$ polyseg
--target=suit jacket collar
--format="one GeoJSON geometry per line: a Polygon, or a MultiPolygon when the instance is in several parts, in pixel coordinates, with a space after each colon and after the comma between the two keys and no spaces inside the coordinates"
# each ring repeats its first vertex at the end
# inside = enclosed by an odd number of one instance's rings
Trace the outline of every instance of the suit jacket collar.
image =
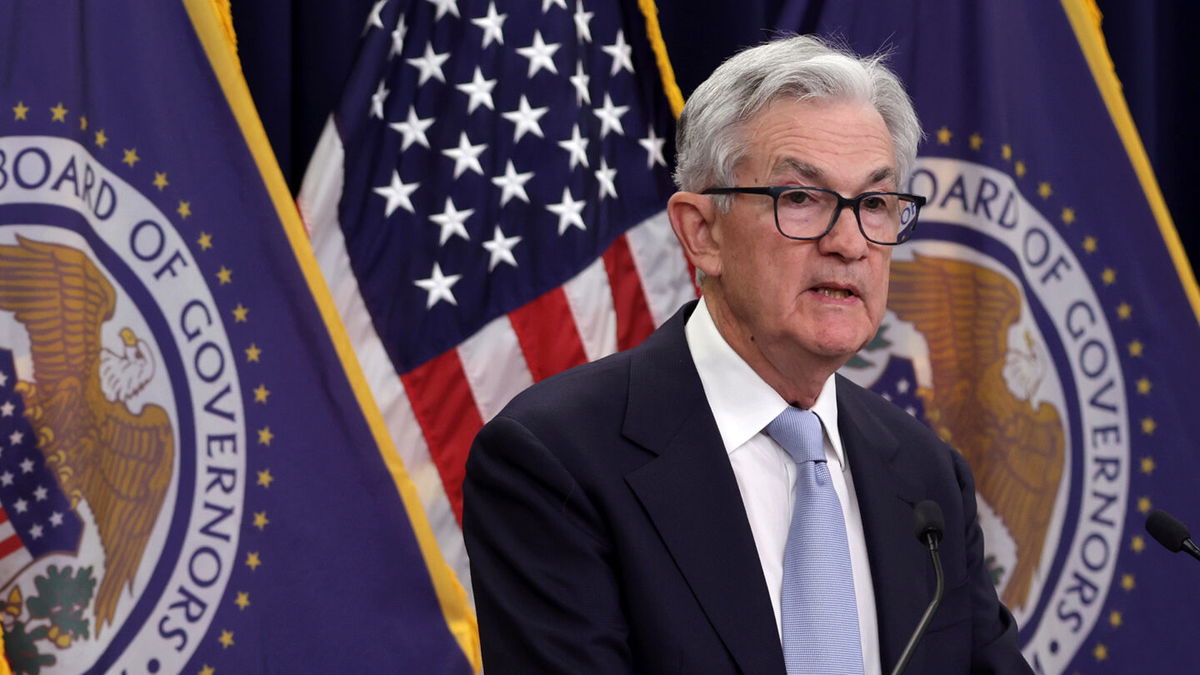
{"type": "Polygon", "coordinates": [[[785,669],[774,617],[757,553],[736,480],[688,350],[683,327],[695,304],[691,302],[631,354],[629,388],[623,434],[657,457],[627,475],[625,479],[639,500],[714,628],[743,673],[783,673],[785,669]]]}

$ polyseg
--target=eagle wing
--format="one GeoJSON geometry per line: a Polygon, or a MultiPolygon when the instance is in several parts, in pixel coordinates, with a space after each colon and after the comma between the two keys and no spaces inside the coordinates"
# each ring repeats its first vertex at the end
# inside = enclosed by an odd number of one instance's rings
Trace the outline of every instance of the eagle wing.
{"type": "Polygon", "coordinates": [[[1003,377],[1008,330],[1019,317],[1021,299],[1017,287],[1000,273],[967,262],[916,255],[913,261],[893,263],[890,306],[900,319],[911,322],[928,342],[934,390],[922,392],[930,422],[942,437],[954,443],[976,472],[979,493],[998,512],[1016,544],[1018,559],[1004,592],[1004,601],[1012,607],[1023,607],[1039,563],[1063,468],[1065,439],[1060,414],[1052,404],[1040,403],[1037,407],[1013,395],[1003,377]]]}

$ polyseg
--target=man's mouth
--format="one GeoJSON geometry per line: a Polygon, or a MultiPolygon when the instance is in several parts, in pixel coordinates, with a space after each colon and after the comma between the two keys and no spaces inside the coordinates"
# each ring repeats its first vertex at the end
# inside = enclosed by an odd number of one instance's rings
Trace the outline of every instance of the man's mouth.
{"type": "Polygon", "coordinates": [[[852,289],[846,288],[826,286],[821,286],[813,289],[815,292],[828,297],[836,299],[846,299],[855,296],[855,294],[852,289]]]}

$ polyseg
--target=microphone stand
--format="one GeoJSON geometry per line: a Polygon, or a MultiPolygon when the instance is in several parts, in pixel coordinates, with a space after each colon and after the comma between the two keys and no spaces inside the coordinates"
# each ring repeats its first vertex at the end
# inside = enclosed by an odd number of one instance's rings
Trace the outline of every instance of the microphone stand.
{"type": "Polygon", "coordinates": [[[925,537],[931,556],[936,578],[936,584],[934,596],[920,620],[916,629],[905,647],[899,660],[890,675],[900,675],[904,670],[913,655],[916,646],[929,624],[941,601],[944,589],[944,577],[938,549],[939,538],[931,534],[925,537]]]}

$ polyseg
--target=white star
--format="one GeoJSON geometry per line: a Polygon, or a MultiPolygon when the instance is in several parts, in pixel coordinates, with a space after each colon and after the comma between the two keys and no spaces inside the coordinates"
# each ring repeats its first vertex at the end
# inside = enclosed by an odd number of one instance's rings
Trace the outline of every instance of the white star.
{"type": "Polygon", "coordinates": [[[491,90],[496,86],[497,80],[488,80],[482,77],[481,69],[477,66],[471,82],[456,85],[456,88],[469,96],[467,111],[470,115],[481,103],[491,110],[495,110],[491,90]]]}
{"type": "Polygon", "coordinates": [[[552,4],[560,7],[564,9],[564,10],[568,9],[565,3],[565,0],[543,0],[542,11],[544,15],[549,9],[552,4]]]}
{"type": "Polygon", "coordinates": [[[586,200],[575,201],[570,193],[570,189],[564,186],[562,202],[547,205],[546,209],[559,216],[558,232],[561,236],[569,226],[574,226],[584,231],[587,229],[581,216],[582,211],[586,204],[586,200]]]}
{"type": "Polygon", "coordinates": [[[902,378],[897,382],[896,387],[897,392],[901,394],[905,394],[909,391],[910,384],[908,380],[902,378]]]}
{"type": "Polygon", "coordinates": [[[34,524],[30,529],[30,534],[33,539],[40,539],[43,535],[43,527],[39,524],[34,524]]]}
{"type": "Polygon", "coordinates": [[[444,245],[451,236],[457,236],[469,241],[470,237],[464,225],[466,219],[475,213],[474,209],[457,210],[450,197],[446,197],[445,209],[442,213],[429,216],[430,220],[441,227],[439,245],[444,245]]]}
{"type": "Polygon", "coordinates": [[[909,406],[905,408],[905,410],[910,416],[916,417],[917,412],[915,408],[911,406],[909,406]]]}
{"type": "Polygon", "coordinates": [[[6,386],[7,384],[8,375],[5,373],[0,372],[0,386],[6,386]]]}
{"type": "Polygon", "coordinates": [[[15,510],[19,513],[25,513],[28,509],[28,503],[23,499],[18,499],[14,504],[15,510]]]}
{"type": "Polygon", "coordinates": [[[27,458],[19,464],[22,473],[32,473],[34,466],[33,461],[29,458],[27,458]]]}
{"type": "Polygon", "coordinates": [[[4,471],[0,476],[0,486],[12,486],[14,477],[12,473],[8,471],[4,471]]]}
{"type": "Polygon", "coordinates": [[[519,54],[529,59],[529,65],[527,77],[533,77],[539,70],[543,68],[557,75],[557,70],[553,60],[554,53],[560,48],[561,44],[546,44],[543,40],[539,29],[535,34],[533,43],[529,46],[516,49],[519,54]]]}
{"type": "Polygon", "coordinates": [[[514,133],[514,143],[518,141],[526,132],[530,132],[539,137],[544,137],[539,120],[550,109],[547,107],[531,108],[526,97],[523,93],[519,101],[518,108],[513,111],[502,113],[503,117],[516,125],[514,133]]]}
{"type": "Polygon", "coordinates": [[[441,152],[446,156],[455,160],[454,176],[456,180],[467,168],[483,176],[483,170],[478,158],[487,148],[487,144],[471,145],[466,133],[461,131],[459,145],[455,148],[446,149],[441,152]]]}
{"type": "Polygon", "coordinates": [[[482,48],[485,49],[490,45],[493,40],[502,45],[504,41],[502,28],[503,24],[507,17],[507,14],[496,14],[495,2],[490,2],[487,13],[484,17],[472,19],[471,22],[483,29],[482,48]]]}
{"type": "Polygon", "coordinates": [[[445,83],[445,78],[441,68],[442,64],[451,57],[449,52],[441,54],[435,54],[431,44],[427,44],[424,53],[422,57],[406,59],[408,63],[420,70],[418,86],[422,85],[432,77],[436,77],[440,81],[445,83]]]}
{"type": "Polygon", "coordinates": [[[514,196],[529,204],[530,200],[523,185],[534,176],[533,172],[517,173],[511,158],[507,164],[504,176],[496,176],[491,179],[493,184],[502,189],[500,203],[502,207],[514,196]]]}
{"type": "Polygon", "coordinates": [[[403,48],[405,35],[407,31],[407,27],[404,20],[404,16],[401,14],[398,19],[396,28],[391,32],[392,46],[389,56],[389,60],[393,56],[397,56],[401,54],[403,48]]]}
{"type": "Polygon", "coordinates": [[[577,0],[577,8],[574,16],[574,20],[578,39],[582,42],[592,42],[590,30],[590,20],[594,17],[594,12],[583,12],[582,0],[577,0]]]}
{"type": "Polygon", "coordinates": [[[493,239],[482,243],[483,247],[490,253],[489,272],[494,270],[497,264],[504,262],[514,267],[518,266],[512,251],[513,247],[522,240],[521,236],[505,237],[500,227],[496,226],[493,239]]]}
{"type": "Polygon", "coordinates": [[[577,164],[581,164],[585,167],[589,166],[586,154],[587,147],[589,140],[580,135],[579,125],[577,124],[573,127],[571,139],[564,141],[559,141],[558,145],[570,153],[569,164],[569,169],[574,169],[577,164]]]}
{"type": "Polygon", "coordinates": [[[599,196],[602,200],[608,193],[613,199],[617,198],[617,194],[615,186],[615,178],[617,170],[613,168],[609,168],[606,163],[606,159],[602,157],[600,166],[595,172],[595,177],[599,184],[599,196]]]}
{"type": "Polygon", "coordinates": [[[13,415],[15,408],[11,401],[6,401],[4,404],[0,405],[0,416],[9,417],[13,415]]]}
{"type": "Polygon", "coordinates": [[[575,88],[577,96],[577,105],[581,105],[586,102],[590,105],[590,94],[588,88],[590,80],[590,76],[585,73],[581,61],[577,61],[576,73],[568,78],[571,83],[575,88]]]}
{"type": "Polygon", "coordinates": [[[10,434],[9,438],[11,445],[15,446],[21,443],[23,439],[23,434],[20,430],[15,430],[10,434]]]}
{"type": "Polygon", "coordinates": [[[48,491],[44,486],[40,486],[34,490],[35,501],[44,501],[47,497],[48,491]]]}
{"type": "Polygon", "coordinates": [[[614,106],[609,94],[605,93],[603,106],[592,111],[600,121],[601,125],[600,135],[602,140],[610,130],[615,131],[620,135],[624,135],[623,127],[619,118],[628,112],[630,106],[614,106]]]}
{"type": "Polygon", "coordinates": [[[384,81],[381,80],[375,92],[371,97],[371,107],[370,116],[384,119],[384,112],[383,107],[390,92],[384,85],[384,81]]]}
{"type": "Polygon", "coordinates": [[[397,171],[393,171],[391,183],[387,186],[373,188],[375,193],[386,198],[385,217],[390,217],[399,206],[412,213],[416,213],[409,196],[419,187],[419,183],[406,184],[401,181],[397,171]]]}
{"type": "Polygon", "coordinates": [[[415,141],[427,148],[431,148],[425,132],[434,122],[434,118],[419,119],[414,108],[409,110],[406,122],[398,122],[390,124],[390,128],[402,134],[402,151],[407,150],[415,141]]]}
{"type": "Polygon", "coordinates": [[[440,19],[448,12],[456,17],[461,18],[461,16],[457,7],[457,0],[428,0],[437,7],[435,21],[440,19]]]}
{"type": "Polygon", "coordinates": [[[648,136],[638,141],[639,145],[648,152],[647,163],[647,169],[652,168],[656,163],[666,167],[663,151],[665,139],[658,137],[652,125],[648,129],[648,136]]]}
{"type": "Polygon", "coordinates": [[[612,45],[603,45],[602,50],[614,59],[610,75],[614,76],[622,69],[626,69],[632,74],[634,71],[631,59],[632,47],[625,42],[623,30],[619,30],[617,35],[616,42],[612,45]]]}
{"type": "Polygon", "coordinates": [[[61,525],[63,521],[63,514],[56,511],[50,516],[49,520],[52,526],[56,527],[61,525]]]}
{"type": "Polygon", "coordinates": [[[451,290],[452,286],[459,281],[462,275],[457,274],[447,276],[442,273],[439,263],[435,262],[430,277],[414,281],[414,284],[428,292],[427,303],[427,309],[432,308],[437,302],[444,300],[453,305],[458,305],[451,290]]]}
{"type": "Polygon", "coordinates": [[[373,6],[369,14],[363,30],[364,35],[371,27],[377,27],[381,29],[384,27],[381,16],[381,12],[388,0],[378,0],[373,6]]]}

